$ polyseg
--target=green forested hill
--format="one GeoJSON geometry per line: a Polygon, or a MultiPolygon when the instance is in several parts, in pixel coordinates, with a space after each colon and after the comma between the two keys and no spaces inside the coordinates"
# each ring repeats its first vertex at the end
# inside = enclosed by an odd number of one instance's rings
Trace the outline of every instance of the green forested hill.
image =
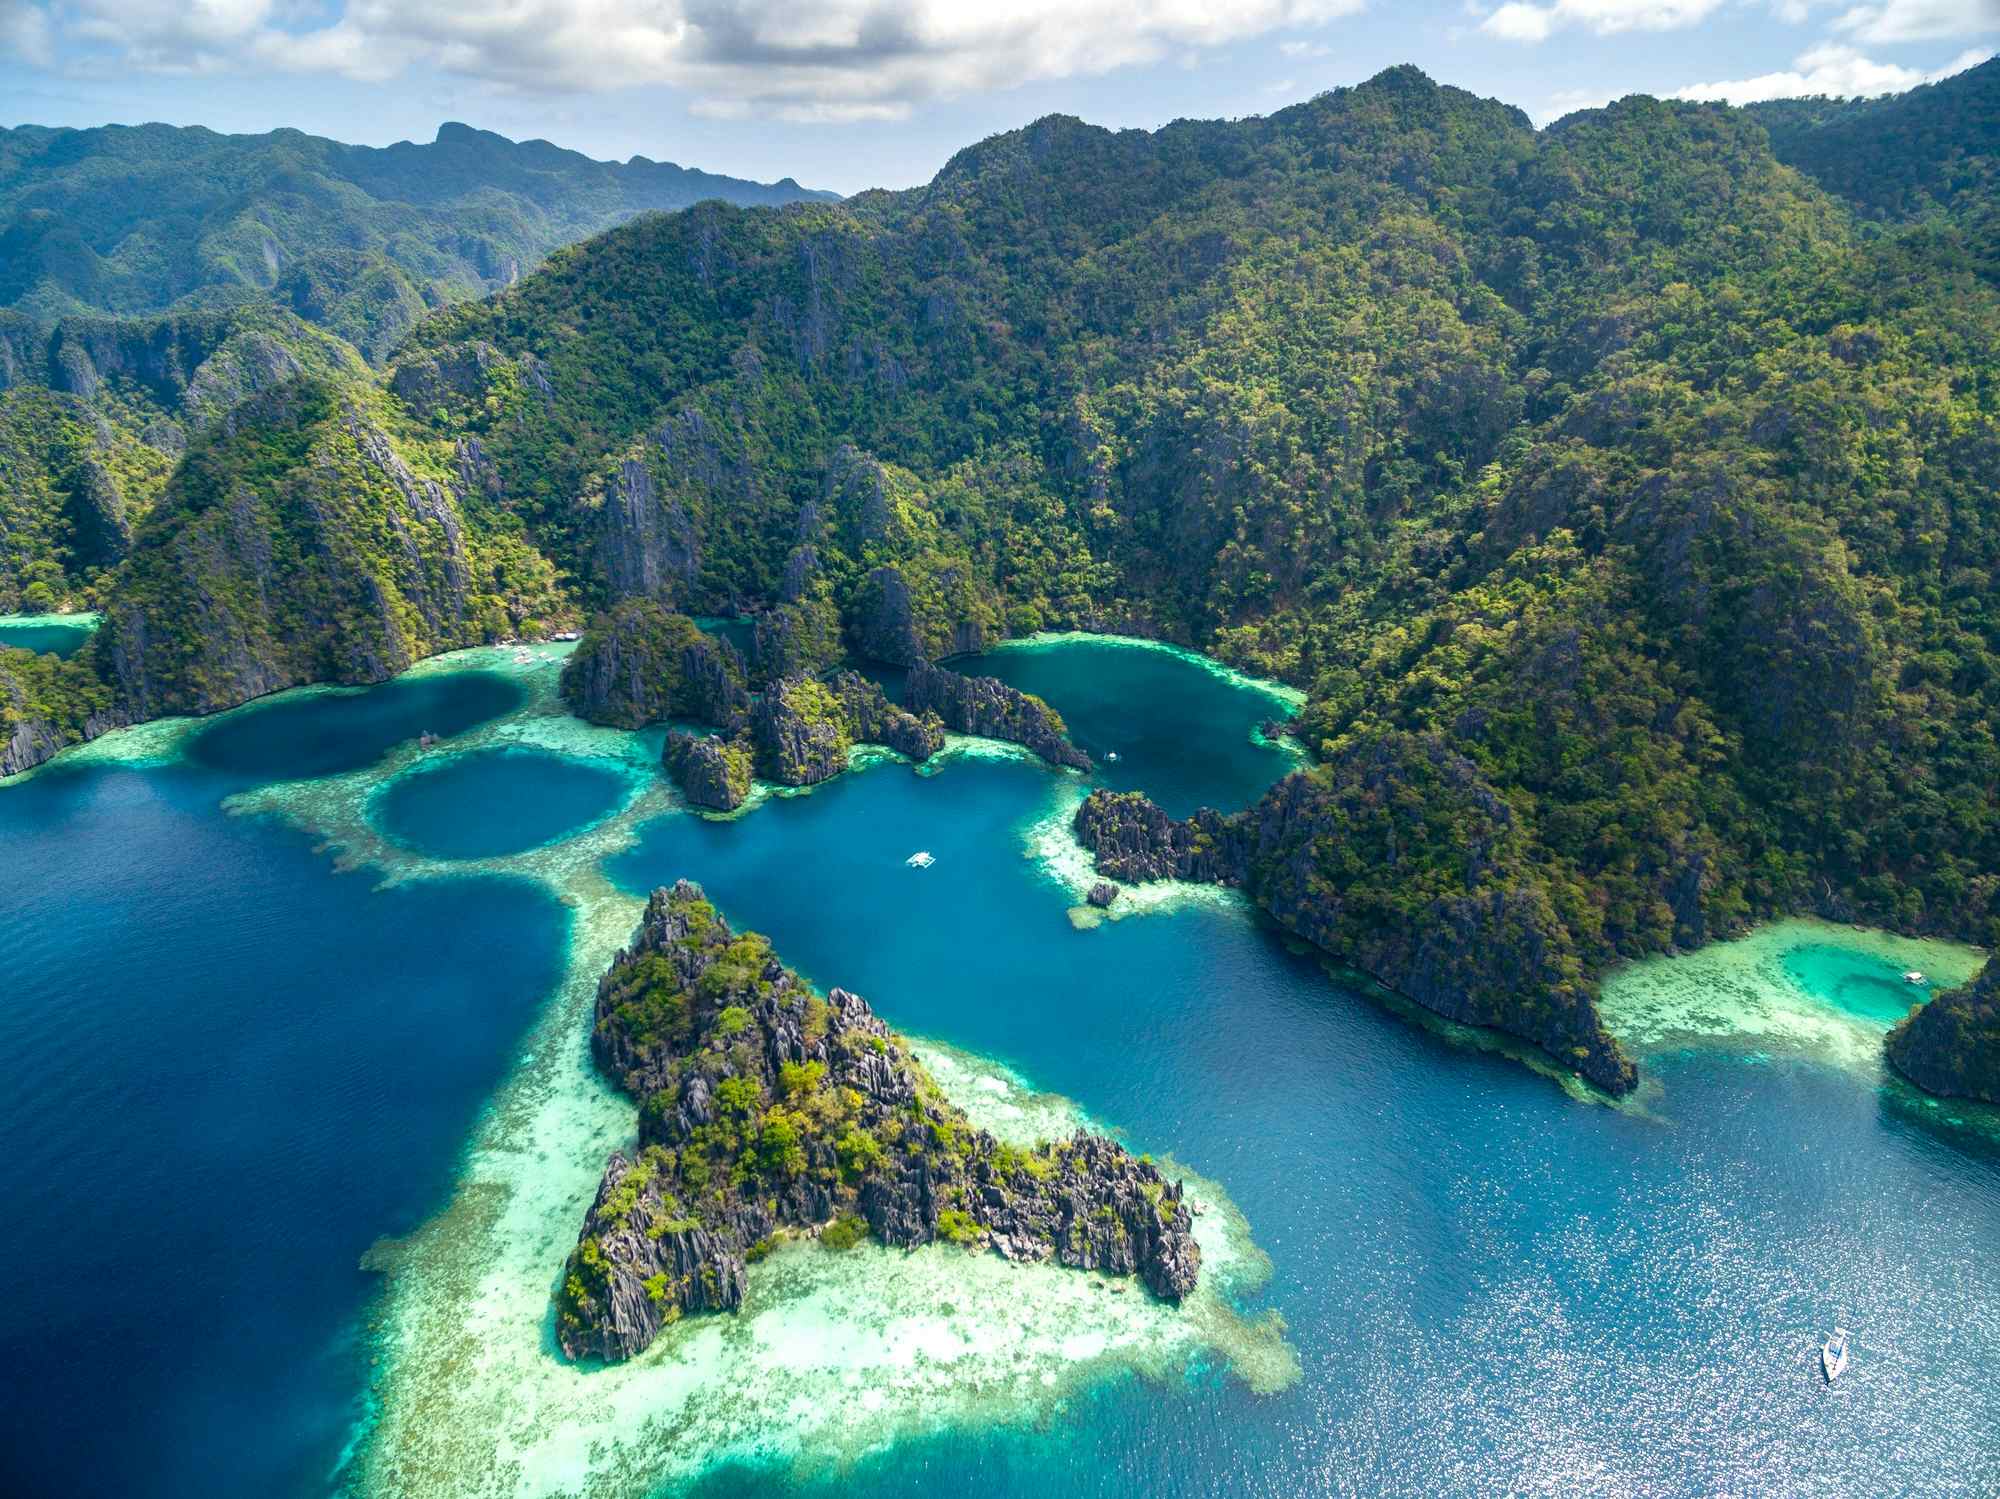
{"type": "Polygon", "coordinates": [[[1938,242],[1926,243],[1928,253],[1970,256],[1990,278],[2000,274],[2000,58],[1941,82],[1885,98],[1865,100],[1783,100],[1751,106],[1748,112],[1768,129],[1775,155],[1854,207],[1860,217],[1895,228],[1921,223],[1938,242]]]}
{"type": "MultiPolygon", "coordinates": [[[[1188,642],[1310,690],[1301,730],[1320,763],[1256,810],[1247,884],[1279,919],[1350,957],[1374,952],[1454,1008],[1518,1030],[1616,1086],[1623,1074],[1589,1009],[1597,976],[1618,958],[1705,940],[1764,914],[1807,910],[1992,941],[2000,908],[2000,292],[1929,223],[1874,222],[1775,155],[1767,129],[1742,110],[1634,98],[1536,132],[1521,113],[1399,69],[1263,119],[1115,133],[1056,116],[964,151],[925,189],[759,212],[718,204],[636,222],[562,252],[512,290],[422,323],[364,411],[390,444],[423,450],[481,545],[510,547],[470,616],[523,620],[645,595],[684,611],[758,610],[757,670],[821,666],[845,652],[900,660],[1050,625],[1119,627],[1188,642]],[[1561,1016],[1518,975],[1439,964],[1440,944],[1561,979],[1561,1016]]],[[[172,483],[116,577],[99,659],[129,701],[215,705],[255,684],[256,632],[210,647],[198,621],[303,496],[279,441],[270,469],[230,458],[231,492],[270,498],[217,509],[215,486],[172,483]],[[172,627],[172,653],[138,649],[172,627]]],[[[311,630],[360,628],[341,608],[275,624],[289,681],[337,662],[363,676],[378,652],[305,650],[311,630]]],[[[1938,88],[1990,91],[1990,66],[1938,88]]]]}
{"type": "Polygon", "coordinates": [[[277,308],[252,306],[228,311],[171,315],[153,319],[71,318],[44,329],[13,313],[0,313],[0,580],[0,612],[44,611],[102,603],[101,587],[131,547],[134,532],[190,445],[252,396],[304,376],[366,382],[366,369],[350,345],[277,308]]]}
{"type": "Polygon", "coordinates": [[[141,315],[266,299],[335,332],[373,358],[385,354],[428,309],[512,283],[553,249],[648,210],[682,208],[706,198],[768,205],[819,197],[790,181],[762,184],[646,160],[603,163],[540,141],[517,143],[458,124],[445,124],[433,143],[374,148],[347,145],[287,129],[255,137],[157,125],[71,130],[29,126],[0,130],[0,302],[44,323],[83,314],[141,315]]]}

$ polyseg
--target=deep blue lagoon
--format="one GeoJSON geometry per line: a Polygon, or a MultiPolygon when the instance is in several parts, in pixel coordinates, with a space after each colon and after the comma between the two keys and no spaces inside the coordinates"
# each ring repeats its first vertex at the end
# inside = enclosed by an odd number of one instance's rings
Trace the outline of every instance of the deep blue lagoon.
{"type": "Polygon", "coordinates": [[[1266,720],[1289,718],[1290,707],[1189,655],[1130,642],[1086,637],[1059,637],[1005,646],[952,664],[963,672],[993,676],[1051,703],[1064,717],[1072,739],[1096,760],[1094,783],[1115,789],[1143,791],[1174,817],[1185,817],[1204,804],[1230,812],[1250,804],[1293,765],[1283,749],[1263,741],[1257,731],[1266,720]]]}
{"type": "Polygon", "coordinates": [[[517,707],[524,697],[521,685],[493,671],[469,670],[402,678],[364,691],[334,690],[287,694],[226,714],[194,732],[186,747],[187,757],[198,764],[247,781],[302,778],[351,771],[373,764],[394,746],[428,733],[447,738],[517,707]]]}
{"type": "Polygon", "coordinates": [[[371,816],[386,837],[403,847],[434,858],[453,860],[494,858],[535,849],[581,831],[613,812],[625,797],[625,781],[612,772],[545,751],[505,747],[447,756],[409,771],[388,782],[377,796],[371,816]]]}
{"type": "MultiPolygon", "coordinates": [[[[631,895],[688,876],[817,983],[858,989],[896,1026],[995,1058],[1228,1190],[1273,1266],[1248,1309],[1280,1312],[1301,1371],[1287,1390],[1259,1396],[1218,1366],[1096,1384],[1043,1423],[937,1430],[829,1476],[723,1465],[696,1487],[705,1494],[1315,1494],[1987,1492],[2000,1465],[2000,1148],[1911,1094],[1802,1052],[1675,1044],[1640,1057],[1657,1088],[1636,1111],[1581,1102],[1517,1063],[1450,1042],[1342,986],[1237,902],[1212,895],[1079,931],[1065,889],[1039,854],[1083,785],[1019,758],[953,758],[929,775],[887,762],[726,821],[656,816],[602,870],[631,895]],[[1856,1331],[1856,1372],[1829,1391],[1810,1361],[1834,1321],[1856,1331]]],[[[403,1235],[444,1206],[463,1144],[557,978],[571,918],[526,881],[450,879],[380,887],[367,868],[340,875],[308,835],[218,806],[257,777],[239,768],[64,769],[0,790],[0,1055],[6,1068],[0,1260],[17,1292],[0,1309],[13,1379],[0,1482],[8,1491],[259,1495],[325,1492],[368,1386],[372,1279],[356,1263],[378,1237],[403,1235]]],[[[1249,738],[1269,701],[1174,657],[1113,646],[1067,683],[1047,662],[1019,683],[1048,697],[1086,743],[1171,807],[1242,804],[1290,762],[1249,738]]],[[[302,761],[330,765],[444,725],[439,701],[297,698],[218,722],[214,734],[284,708],[302,761]],[[355,703],[386,705],[380,728],[355,737],[355,703]]],[[[1844,1015],[1890,1003],[1883,963],[1802,945],[1785,958],[1790,979],[1844,1015]]],[[[552,1278],[577,1224],[548,1230],[552,1278]]]]}

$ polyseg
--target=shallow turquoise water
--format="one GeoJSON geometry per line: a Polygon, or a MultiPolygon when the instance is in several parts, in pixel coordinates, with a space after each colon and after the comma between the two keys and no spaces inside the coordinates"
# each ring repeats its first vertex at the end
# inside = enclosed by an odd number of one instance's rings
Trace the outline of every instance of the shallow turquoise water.
{"type": "Polygon", "coordinates": [[[1808,945],[1793,949],[1784,959],[1785,972],[1801,988],[1851,1015],[1886,1025],[1900,1021],[1912,1007],[1930,997],[1928,989],[1913,986],[1902,977],[1903,971],[1884,959],[1832,946],[1808,945]]]}
{"type": "Polygon", "coordinates": [[[0,620],[0,646],[70,657],[89,640],[96,627],[96,616],[91,616],[81,620],[67,619],[57,616],[17,617],[0,620]]]}
{"type": "MultiPolygon", "coordinates": [[[[727,821],[658,817],[605,871],[632,893],[687,875],[816,981],[859,989],[896,1025],[998,1058],[1227,1188],[1274,1264],[1253,1305],[1283,1314],[1303,1372],[1282,1394],[1260,1395],[1209,1367],[1163,1385],[1118,1379],[1075,1398],[1047,1425],[938,1432],[823,1480],[740,1466],[710,1473],[704,1494],[1617,1494],[1990,1493],[2000,1429],[2000,1149],[1911,1096],[1805,1055],[1680,1046],[1641,1058],[1662,1091],[1641,1114],[1582,1103],[1511,1061],[1459,1048],[1340,987],[1239,905],[1211,892],[1175,908],[1075,930],[1067,892],[1027,850],[1081,787],[1026,760],[950,758],[928,775],[888,762],[727,821]],[[1829,1392],[1810,1360],[1833,1322],[1856,1332],[1856,1371],[1829,1392]]],[[[563,946],[564,912],[521,884],[456,879],[375,890],[366,871],[337,875],[308,838],[216,807],[252,777],[194,768],[61,771],[0,792],[0,948],[13,958],[0,1029],[10,1107],[0,1121],[0,1261],[13,1286],[59,1283],[64,1294],[0,1301],[0,1348],[16,1371],[0,1490],[157,1495],[321,1492],[365,1381],[363,1248],[438,1209],[477,1104],[496,1084],[563,946]]],[[[1135,743],[1169,744],[1180,701],[1144,658],[1126,650],[1044,693],[1078,725],[1100,711],[1135,743]]],[[[351,699],[321,696],[289,722],[304,763],[357,754],[351,699]]],[[[1833,1005],[1865,1004],[1881,979],[1802,943],[1787,968],[1833,1005]]],[[[425,817],[446,838],[491,818],[500,792],[438,771],[425,817]]],[[[402,743],[438,705],[395,697],[367,742],[402,743]]],[[[1132,772],[1198,792],[1197,773],[1161,751],[1132,772]]],[[[1241,804],[1254,777],[1249,760],[1221,790],[1241,804]]],[[[576,1228],[551,1227],[551,1278],[576,1228]]],[[[1180,736],[1207,757],[1206,728],[1180,736]]]]}
{"type": "Polygon", "coordinates": [[[696,620],[697,626],[703,631],[729,642],[747,662],[750,655],[754,636],[755,620],[749,617],[701,617],[696,620]]]}
{"type": "Polygon", "coordinates": [[[615,772],[590,763],[539,750],[509,748],[446,756],[418,766],[388,782],[376,797],[370,816],[384,835],[402,847],[442,860],[489,859],[536,849],[583,831],[614,812],[625,799],[628,784],[615,772]]]}

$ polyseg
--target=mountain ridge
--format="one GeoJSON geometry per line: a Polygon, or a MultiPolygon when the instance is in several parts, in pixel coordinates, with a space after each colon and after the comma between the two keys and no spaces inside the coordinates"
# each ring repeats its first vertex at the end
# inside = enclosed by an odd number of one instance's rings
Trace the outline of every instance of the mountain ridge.
{"type": "MultiPolygon", "coordinates": [[[[1291,926],[1474,1015],[1624,1087],[1626,1062],[1595,1027],[1596,984],[1611,965],[1801,911],[1992,943],[2000,902],[2000,529],[1990,514],[2000,474],[2000,295],[1929,221],[1877,227],[1773,153],[1769,130],[1741,109],[1634,97],[1536,132],[1518,110],[1398,69],[1264,118],[1112,133],[1058,116],[968,147],[924,188],[767,210],[716,203],[633,221],[557,254],[513,289],[426,319],[399,348],[367,425],[448,493],[451,515],[506,554],[446,596],[450,639],[643,599],[680,614],[755,612],[759,680],[818,673],[889,649],[1076,626],[1162,637],[1308,689],[1297,731],[1317,762],[1260,805],[1254,887],[1291,926]],[[1505,927],[1471,971],[1442,968],[1440,922],[1505,927]],[[1560,1015],[1498,966],[1517,949],[1560,978],[1560,1015]],[[1395,812],[1427,786],[1450,792],[1420,829],[1395,812]],[[1390,852],[1366,869],[1343,852],[1356,839],[1390,852]]],[[[212,550],[163,567],[153,552],[188,524],[156,509],[136,554],[109,576],[101,661],[201,614],[292,519],[200,530],[212,550]]],[[[194,630],[147,677],[147,701],[219,706],[256,676],[194,630]]],[[[280,653],[290,681],[342,659],[362,678],[391,664],[358,620],[331,655],[280,653]]],[[[404,596],[384,552],[356,543],[359,573],[314,586],[404,596]]],[[[287,474],[274,427],[270,475],[235,514],[315,491],[287,474]]],[[[256,421],[245,422],[230,472],[261,474],[256,421]]],[[[1992,65],[1950,81],[1956,96],[2000,90],[1992,65]]]]}

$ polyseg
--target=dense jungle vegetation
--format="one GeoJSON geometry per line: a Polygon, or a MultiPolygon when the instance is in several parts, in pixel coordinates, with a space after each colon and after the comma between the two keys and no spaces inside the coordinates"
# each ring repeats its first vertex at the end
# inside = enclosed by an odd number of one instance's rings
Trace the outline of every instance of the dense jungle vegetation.
{"type": "MultiPolygon", "coordinates": [[[[926,188],[762,211],[717,204],[637,221],[556,254],[515,288],[420,323],[362,408],[393,449],[420,452],[477,554],[505,545],[498,571],[433,598],[416,645],[646,596],[690,614],[752,609],[794,622],[815,663],[868,648],[887,579],[933,648],[1060,624],[1130,630],[1172,638],[1310,689],[1300,728],[1327,786],[1420,787],[1423,777],[1342,771],[1450,751],[1453,778],[1506,833],[1491,867],[1452,835],[1395,846],[1405,890],[1524,893],[1539,943],[1584,984],[1618,958],[1700,941],[1777,911],[1811,911],[1994,942],[2000,913],[2000,294],[1989,271],[1998,61],[1897,100],[1742,110],[1633,98],[1535,130],[1521,112],[1399,69],[1264,118],[1113,133],[1057,116],[962,151],[926,188]]],[[[115,577],[98,662],[121,695],[219,704],[258,685],[239,648],[160,659],[151,638],[243,587],[242,547],[278,521],[209,522],[194,549],[184,513],[247,495],[282,510],[287,483],[230,459],[233,488],[170,481],[115,577]]],[[[381,664],[335,609],[332,641],[302,671],[361,681],[381,664]]],[[[189,446],[273,444],[290,441],[245,418],[189,446]]],[[[379,579],[387,551],[362,549],[348,565],[379,579]]],[[[298,576],[335,566],[302,547],[298,576]]],[[[1355,806],[1349,791],[1292,804],[1355,806]]]]}

